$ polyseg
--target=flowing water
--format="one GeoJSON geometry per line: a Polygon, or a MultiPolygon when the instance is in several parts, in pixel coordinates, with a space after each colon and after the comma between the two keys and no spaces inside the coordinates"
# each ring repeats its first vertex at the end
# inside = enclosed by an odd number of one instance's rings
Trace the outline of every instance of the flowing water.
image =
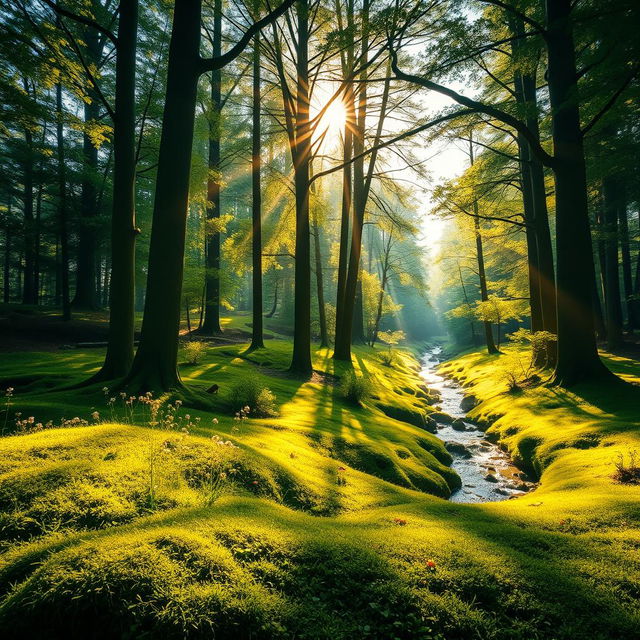
{"type": "Polygon", "coordinates": [[[451,495],[450,501],[468,503],[499,501],[522,495],[534,487],[533,483],[529,482],[525,474],[514,465],[509,456],[496,445],[486,440],[484,433],[472,423],[465,420],[466,412],[460,407],[465,394],[461,386],[454,381],[449,380],[438,374],[437,369],[442,351],[441,347],[434,347],[424,355],[420,374],[428,387],[440,393],[439,410],[457,420],[454,426],[438,420],[437,436],[442,440],[453,457],[452,467],[462,479],[462,487],[451,495]]]}

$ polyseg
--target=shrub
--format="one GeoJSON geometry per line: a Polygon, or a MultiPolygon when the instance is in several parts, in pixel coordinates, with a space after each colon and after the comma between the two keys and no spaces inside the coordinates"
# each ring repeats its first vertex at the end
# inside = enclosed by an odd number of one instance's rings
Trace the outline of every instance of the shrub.
{"type": "Polygon", "coordinates": [[[206,354],[207,350],[206,343],[195,340],[186,342],[184,346],[184,352],[187,364],[192,365],[197,365],[206,354]]]}
{"type": "Polygon", "coordinates": [[[254,378],[243,378],[231,388],[229,399],[230,399],[231,407],[234,411],[241,411],[246,407],[250,407],[250,413],[257,417],[276,417],[278,413],[276,402],[276,398],[272,391],[254,378]]]}
{"type": "Polygon", "coordinates": [[[397,361],[397,357],[395,352],[390,349],[389,350],[381,353],[379,358],[381,363],[386,366],[391,367],[395,365],[397,361]]]}
{"type": "Polygon", "coordinates": [[[372,390],[372,385],[369,379],[362,376],[358,376],[352,369],[342,377],[340,388],[341,393],[345,399],[357,405],[361,405],[363,401],[370,397],[372,390]]]}
{"type": "Polygon", "coordinates": [[[627,484],[640,484],[640,467],[638,464],[638,456],[637,451],[628,451],[629,463],[626,462],[623,454],[619,454],[618,459],[614,464],[616,469],[613,475],[614,480],[620,483],[627,484]]]}

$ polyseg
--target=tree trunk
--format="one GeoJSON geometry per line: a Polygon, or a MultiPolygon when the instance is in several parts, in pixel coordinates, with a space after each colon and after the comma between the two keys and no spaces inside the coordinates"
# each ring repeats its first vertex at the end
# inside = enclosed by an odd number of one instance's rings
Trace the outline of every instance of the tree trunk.
{"type": "Polygon", "coordinates": [[[384,296],[388,278],[389,264],[392,242],[392,232],[389,232],[387,241],[384,247],[384,255],[382,267],[381,288],[379,296],[372,334],[370,346],[374,346],[378,337],[380,322],[382,317],[384,296]]]}
{"type": "MultiPolygon", "coordinates": [[[[635,282],[633,290],[633,305],[636,311],[636,318],[637,316],[639,327],[640,325],[640,251],[638,251],[638,255],[636,257],[635,282]]],[[[640,211],[638,217],[638,226],[640,229],[640,211]]]]}
{"type": "Polygon", "coordinates": [[[272,307],[268,314],[266,314],[266,318],[272,318],[277,310],[278,302],[278,289],[279,281],[276,275],[274,291],[274,295],[272,307]]]}
{"type": "MultiPolygon", "coordinates": [[[[475,228],[476,255],[477,259],[481,298],[483,302],[488,301],[488,292],[485,269],[484,259],[483,246],[477,202],[474,202],[474,210],[475,216],[474,220],[475,228]]],[[[491,322],[487,321],[483,321],[485,336],[486,347],[489,354],[497,354],[499,351],[495,344],[493,335],[491,322]]]]}
{"type": "Polygon", "coordinates": [[[118,46],[116,62],[116,89],[114,135],[114,149],[113,206],[111,228],[111,270],[109,303],[110,311],[109,336],[106,357],[101,370],[93,379],[111,379],[126,376],[133,362],[135,321],[134,315],[135,295],[135,245],[137,233],[135,211],[136,150],[135,141],[135,90],[138,11],[138,0],[121,0],[118,34],[118,46]]]}
{"type": "MultiPolygon", "coordinates": [[[[336,301],[335,343],[341,345],[344,352],[344,320],[346,281],[347,277],[351,209],[352,205],[352,167],[350,163],[353,149],[353,133],[355,126],[355,111],[353,87],[353,83],[349,82],[345,89],[344,103],[345,107],[345,121],[343,139],[343,160],[344,166],[342,174],[342,191],[340,236],[336,301]]],[[[343,79],[348,78],[353,71],[354,59],[354,43],[352,38],[341,58],[343,79]]],[[[353,0],[346,2],[346,20],[348,29],[353,28],[353,0]]],[[[339,30],[343,28],[341,8],[340,3],[336,1],[336,12],[339,30]]]]}
{"type": "Polygon", "coordinates": [[[592,294],[595,275],[589,224],[586,173],[583,137],[580,127],[575,54],[572,31],[570,23],[571,0],[546,0],[547,20],[548,80],[552,118],[552,133],[554,145],[554,168],[556,199],[558,357],[554,374],[554,381],[565,386],[612,376],[600,359],[597,349],[592,308],[592,294]]]}
{"type": "MultiPolygon", "coordinates": [[[[334,359],[351,362],[351,344],[353,338],[363,338],[363,331],[362,314],[357,301],[363,226],[367,198],[364,169],[364,157],[359,157],[353,164],[353,206],[352,225],[347,274],[345,282],[343,312],[335,339],[334,359]],[[357,330],[354,333],[354,324],[357,330]]],[[[367,101],[366,83],[368,75],[365,68],[360,75],[358,90],[358,105],[353,137],[353,157],[363,154],[366,123],[367,101]]],[[[368,34],[369,0],[364,0],[362,8],[362,49],[359,59],[359,65],[366,65],[368,57],[368,34]]],[[[369,162],[376,162],[373,157],[369,162]]]]}
{"type": "Polygon", "coordinates": [[[129,374],[124,384],[134,387],[135,391],[166,390],[181,385],[177,367],[178,341],[184,256],[186,222],[188,205],[191,157],[197,89],[200,41],[201,0],[180,0],[175,7],[169,54],[166,95],[160,144],[152,227],[149,251],[149,267],[145,305],[140,343],[129,374]]]}
{"type": "Polygon", "coordinates": [[[60,246],[60,261],[59,265],[62,309],[63,320],[68,321],[71,317],[71,310],[69,276],[69,248],[68,231],[66,174],[64,140],[63,106],[62,95],[62,86],[59,82],[56,86],[56,108],[57,122],[56,135],[58,171],[58,215],[60,246]]]}
{"type": "Polygon", "coordinates": [[[307,0],[300,0],[297,4],[297,22],[298,26],[297,59],[296,125],[295,140],[296,149],[294,166],[295,178],[296,218],[294,308],[294,337],[293,352],[290,371],[302,375],[309,375],[312,371],[311,353],[310,298],[310,239],[309,204],[311,145],[311,134],[309,118],[308,21],[309,8],[307,0]]]}
{"type": "Polygon", "coordinates": [[[318,303],[320,332],[320,347],[323,348],[329,346],[324,295],[324,290],[323,273],[320,237],[320,228],[318,224],[316,212],[313,213],[313,229],[315,256],[315,261],[316,283],[318,303]]]}
{"type": "MultiPolygon", "coordinates": [[[[533,281],[533,287],[530,286],[533,301],[532,308],[532,331],[543,330],[556,334],[557,330],[555,271],[546,199],[544,168],[539,158],[535,156],[523,135],[518,132],[518,144],[520,152],[524,207],[527,224],[527,243],[530,248],[529,279],[533,281]]],[[[531,71],[524,73],[517,71],[514,78],[516,101],[525,109],[527,125],[538,141],[540,137],[537,105],[536,68],[531,71]]],[[[512,31],[516,36],[520,36],[526,32],[522,20],[509,15],[512,31]]],[[[519,54],[522,40],[516,39],[512,44],[514,54],[519,54]]],[[[555,352],[550,359],[545,356],[545,365],[555,365],[555,352]]]]}
{"type": "Polygon", "coordinates": [[[29,129],[25,129],[25,139],[26,147],[23,168],[23,207],[24,229],[24,267],[22,304],[33,305],[37,304],[37,291],[35,287],[35,238],[34,215],[33,180],[33,135],[29,129]]]}
{"type": "MultiPolygon", "coordinates": [[[[97,215],[97,197],[96,180],[98,164],[98,151],[87,132],[83,133],[83,170],[80,209],[81,219],[79,224],[76,282],[76,291],[72,306],[77,308],[93,310],[98,308],[96,293],[96,262],[97,240],[95,225],[95,219],[97,215]]],[[[99,36],[93,28],[89,27],[85,31],[84,35],[87,51],[87,59],[90,64],[98,64],[102,49],[99,36]]],[[[98,121],[100,117],[98,99],[93,90],[89,92],[90,102],[84,104],[84,120],[85,126],[89,126],[98,121]]]]}
{"type": "MultiPolygon", "coordinates": [[[[211,72],[211,111],[209,123],[209,174],[207,184],[207,220],[216,220],[220,218],[220,192],[221,178],[220,174],[221,148],[221,70],[217,69],[211,72]]],[[[205,315],[203,329],[205,333],[221,333],[220,313],[220,233],[217,229],[212,232],[207,229],[206,258],[206,292],[205,315]]],[[[214,0],[214,18],[212,52],[214,57],[219,57],[221,53],[222,29],[222,0],[214,0]]]]}
{"type": "Polygon", "coordinates": [[[615,349],[619,347],[622,341],[622,310],[618,261],[618,220],[619,198],[619,186],[617,177],[606,177],[602,183],[605,231],[605,262],[604,266],[605,274],[605,301],[607,332],[607,345],[609,349],[615,349]]]}
{"type": "MultiPolygon", "coordinates": [[[[346,282],[348,267],[349,236],[352,196],[351,163],[343,168],[340,237],[336,302],[336,317],[335,336],[336,344],[343,341],[342,336],[344,329],[344,315],[346,282]]],[[[345,125],[343,153],[343,162],[347,163],[351,160],[352,152],[352,123],[347,115],[345,125]]],[[[345,99],[347,114],[353,111],[353,98],[350,91],[345,99]]]]}
{"type": "Polygon", "coordinates": [[[8,204],[7,211],[7,216],[5,230],[4,255],[3,272],[3,301],[5,304],[10,302],[10,280],[11,258],[11,247],[12,237],[10,225],[11,204],[8,204]]]}
{"type": "MultiPolygon", "coordinates": [[[[264,348],[263,333],[263,297],[262,264],[261,176],[261,73],[260,38],[259,34],[254,37],[253,60],[253,92],[252,115],[252,340],[250,350],[264,348]]],[[[255,1],[254,10],[259,10],[259,4],[255,1]]]]}
{"type": "Polygon", "coordinates": [[[621,181],[618,186],[619,190],[618,213],[620,245],[621,245],[623,282],[624,286],[624,295],[627,311],[627,327],[631,331],[640,327],[640,318],[637,317],[637,306],[633,297],[633,285],[629,233],[627,209],[626,192],[624,184],[621,181]]]}

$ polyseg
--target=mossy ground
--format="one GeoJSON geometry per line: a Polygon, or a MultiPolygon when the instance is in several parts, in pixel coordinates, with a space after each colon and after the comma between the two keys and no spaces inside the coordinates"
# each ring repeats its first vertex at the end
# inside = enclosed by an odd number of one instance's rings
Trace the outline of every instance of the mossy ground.
{"type": "MultiPolygon", "coordinates": [[[[269,340],[266,349],[246,355],[246,343],[211,347],[201,365],[180,367],[189,388],[221,384],[208,412],[181,407],[179,426],[190,422],[189,432],[150,428],[142,407],[128,420],[118,398],[113,417],[100,388],[54,391],[50,385],[78,382],[98,367],[101,350],[16,354],[0,362],[0,381],[16,380],[12,410],[40,421],[101,413],[100,424],[9,436],[0,440],[0,536],[2,540],[0,626],[6,637],[178,638],[189,637],[244,638],[635,638],[640,624],[640,487],[617,484],[612,478],[616,457],[640,446],[640,404],[631,390],[610,394],[597,389],[565,391],[539,386],[508,395],[503,373],[514,364],[509,353],[494,358],[474,352],[443,365],[446,372],[459,378],[482,403],[472,413],[478,420],[497,419],[490,428],[523,464],[542,477],[537,491],[507,502],[472,505],[452,504],[443,499],[458,482],[441,442],[422,429],[387,417],[378,404],[428,412],[409,352],[392,368],[382,366],[374,349],[358,348],[354,366],[374,380],[376,397],[357,408],[345,402],[332,382],[343,372],[323,349],[314,352],[314,368],[324,374],[304,383],[285,375],[291,346],[286,340],[269,340]],[[234,421],[226,396],[235,383],[248,376],[260,379],[276,393],[280,414],[277,418],[234,421]],[[219,444],[214,435],[236,446],[219,444]]],[[[632,360],[610,359],[611,367],[637,380],[640,366],[632,360]]]]}

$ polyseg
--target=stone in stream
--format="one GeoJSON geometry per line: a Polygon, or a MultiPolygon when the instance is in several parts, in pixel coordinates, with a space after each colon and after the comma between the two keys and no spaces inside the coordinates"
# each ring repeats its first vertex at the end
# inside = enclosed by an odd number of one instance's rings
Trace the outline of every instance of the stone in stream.
{"type": "Polygon", "coordinates": [[[437,432],[437,422],[431,416],[427,415],[426,415],[424,419],[425,421],[425,430],[426,430],[434,434],[437,432]]]}
{"type": "Polygon", "coordinates": [[[484,478],[485,480],[489,482],[496,483],[498,482],[498,478],[493,474],[492,473],[488,473],[484,478]]]}
{"type": "Polygon", "coordinates": [[[466,412],[470,411],[477,406],[478,402],[477,398],[473,394],[469,394],[464,396],[460,403],[460,408],[466,412]]]}
{"type": "Polygon", "coordinates": [[[451,426],[454,430],[459,431],[466,431],[467,429],[465,422],[460,418],[456,418],[451,424],[451,426]]]}
{"type": "Polygon", "coordinates": [[[451,424],[454,422],[454,418],[448,414],[444,412],[437,411],[429,414],[432,419],[439,423],[446,424],[451,424]]]}
{"type": "Polygon", "coordinates": [[[445,447],[449,453],[460,456],[464,458],[471,458],[472,454],[467,447],[463,444],[458,442],[452,441],[445,441],[445,447]]]}

